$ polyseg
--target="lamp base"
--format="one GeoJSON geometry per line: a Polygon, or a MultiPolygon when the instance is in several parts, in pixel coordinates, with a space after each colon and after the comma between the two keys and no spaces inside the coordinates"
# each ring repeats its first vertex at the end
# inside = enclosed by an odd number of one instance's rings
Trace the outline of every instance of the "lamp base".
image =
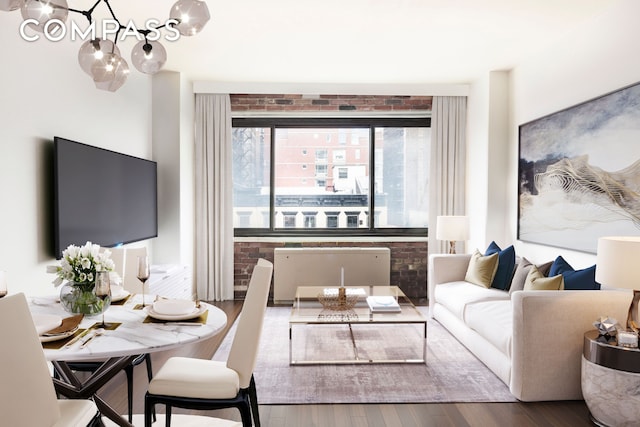
{"type": "Polygon", "coordinates": [[[638,310],[640,299],[640,291],[634,289],[634,294],[633,299],[629,308],[627,319],[627,328],[637,333],[640,331],[640,323],[638,317],[638,310]]]}
{"type": "Polygon", "coordinates": [[[454,241],[449,241],[449,254],[456,254],[456,248],[455,250],[456,244],[456,242],[454,241]]]}

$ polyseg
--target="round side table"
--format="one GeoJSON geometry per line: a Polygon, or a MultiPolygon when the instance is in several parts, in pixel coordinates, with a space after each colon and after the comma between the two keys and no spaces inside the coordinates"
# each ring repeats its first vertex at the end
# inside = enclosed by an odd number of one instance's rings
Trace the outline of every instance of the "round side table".
{"type": "Polygon", "coordinates": [[[584,398],[590,412],[592,422],[599,426],[631,426],[640,424],[640,349],[620,347],[614,339],[607,339],[599,335],[596,330],[585,333],[582,363],[581,385],[584,398]]]}

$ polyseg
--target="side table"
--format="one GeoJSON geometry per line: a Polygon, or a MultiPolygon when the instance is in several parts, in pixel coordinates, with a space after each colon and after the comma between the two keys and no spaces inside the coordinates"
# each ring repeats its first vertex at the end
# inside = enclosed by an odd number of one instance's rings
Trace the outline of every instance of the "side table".
{"type": "Polygon", "coordinates": [[[640,349],[619,347],[614,339],[607,339],[599,335],[598,331],[593,330],[584,334],[584,342],[581,381],[583,395],[590,412],[592,422],[599,426],[621,426],[636,425],[640,420],[640,349]]]}

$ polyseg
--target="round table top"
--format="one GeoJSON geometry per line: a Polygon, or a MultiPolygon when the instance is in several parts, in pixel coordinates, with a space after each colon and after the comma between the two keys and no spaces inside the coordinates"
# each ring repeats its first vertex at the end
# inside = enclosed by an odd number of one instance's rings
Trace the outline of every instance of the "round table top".
{"type": "MultiPolygon", "coordinates": [[[[201,302],[206,309],[206,323],[174,322],[161,323],[149,322],[147,311],[133,308],[139,306],[142,300],[140,295],[133,295],[122,305],[112,305],[105,313],[105,323],[118,322],[119,326],[112,330],[107,330],[101,335],[91,340],[87,346],[80,348],[82,339],[69,347],[51,348],[57,345],[45,345],[44,352],[48,361],[83,361],[135,355],[167,350],[206,339],[219,333],[227,324],[227,315],[217,307],[201,302]]],[[[49,314],[58,315],[64,318],[70,316],[54,298],[33,297],[28,299],[31,312],[35,314],[49,314]]],[[[102,320],[101,316],[85,317],[79,325],[80,330],[88,328],[102,320]]],[[[145,301],[153,301],[154,296],[146,294],[145,301]]]]}

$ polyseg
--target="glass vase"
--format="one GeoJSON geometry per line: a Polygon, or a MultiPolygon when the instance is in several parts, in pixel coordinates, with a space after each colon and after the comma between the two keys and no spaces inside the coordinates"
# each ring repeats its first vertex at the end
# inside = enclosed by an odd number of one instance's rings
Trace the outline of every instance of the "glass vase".
{"type": "Polygon", "coordinates": [[[110,298],[105,299],[104,301],[95,295],[95,284],[81,284],[68,282],[61,286],[60,295],[60,303],[66,311],[72,314],[83,314],[89,317],[99,315],[108,309],[111,303],[110,298]]]}

